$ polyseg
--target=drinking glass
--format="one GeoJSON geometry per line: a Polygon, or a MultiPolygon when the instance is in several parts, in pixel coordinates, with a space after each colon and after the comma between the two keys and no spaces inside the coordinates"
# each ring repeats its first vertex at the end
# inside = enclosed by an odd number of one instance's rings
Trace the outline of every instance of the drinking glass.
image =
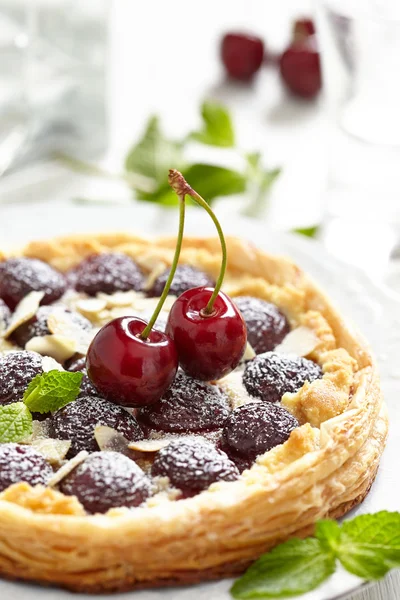
{"type": "Polygon", "coordinates": [[[109,4],[112,0],[0,0],[0,176],[32,159],[42,158],[57,150],[83,156],[95,155],[103,150],[107,142],[106,78],[109,4]]]}
{"type": "Polygon", "coordinates": [[[400,238],[400,5],[396,0],[319,0],[317,6],[317,20],[327,112],[329,116],[329,135],[328,139],[329,171],[326,199],[326,216],[323,232],[324,242],[335,254],[369,270],[374,276],[382,276],[386,271],[389,257],[396,254],[395,248],[400,238]]]}

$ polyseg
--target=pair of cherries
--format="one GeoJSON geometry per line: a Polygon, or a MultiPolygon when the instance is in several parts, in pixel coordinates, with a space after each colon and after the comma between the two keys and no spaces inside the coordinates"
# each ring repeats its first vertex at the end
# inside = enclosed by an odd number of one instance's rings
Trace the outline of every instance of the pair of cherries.
{"type": "Polygon", "coordinates": [[[169,183],[178,196],[180,208],[179,230],[175,253],[169,276],[154,313],[148,323],[138,317],[122,317],[109,322],[96,335],[89,348],[86,361],[88,374],[95,386],[106,398],[119,404],[131,407],[145,406],[157,402],[173,382],[179,365],[187,374],[196,379],[206,381],[219,379],[235,369],[244,354],[247,341],[246,325],[240,312],[230,298],[220,290],[224,278],[227,260],[226,245],[220,224],[208,204],[188,184],[178,171],[172,169],[169,173],[169,183]],[[182,245],[186,195],[188,195],[207,211],[214,222],[220,238],[222,251],[222,261],[221,270],[215,288],[201,287],[189,289],[178,297],[170,311],[165,333],[152,329],[167,296],[175,273],[182,245]]]}

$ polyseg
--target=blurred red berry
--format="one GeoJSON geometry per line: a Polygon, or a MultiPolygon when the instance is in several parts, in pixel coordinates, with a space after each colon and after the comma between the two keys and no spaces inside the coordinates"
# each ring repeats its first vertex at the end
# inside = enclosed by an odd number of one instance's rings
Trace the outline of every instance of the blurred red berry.
{"type": "Polygon", "coordinates": [[[315,34],[315,25],[312,19],[308,18],[302,18],[296,20],[293,25],[292,32],[292,40],[296,42],[298,41],[302,41],[308,37],[315,34]]]}
{"type": "Polygon", "coordinates": [[[241,33],[229,33],[223,37],[221,45],[221,57],[226,70],[230,77],[240,80],[249,80],[260,68],[264,58],[264,45],[262,40],[257,37],[241,33]]]}
{"type": "Polygon", "coordinates": [[[300,42],[293,42],[282,55],[280,59],[280,73],[283,80],[289,90],[295,95],[309,99],[314,98],[320,90],[322,84],[321,77],[320,58],[315,41],[315,36],[311,36],[300,42]]]}

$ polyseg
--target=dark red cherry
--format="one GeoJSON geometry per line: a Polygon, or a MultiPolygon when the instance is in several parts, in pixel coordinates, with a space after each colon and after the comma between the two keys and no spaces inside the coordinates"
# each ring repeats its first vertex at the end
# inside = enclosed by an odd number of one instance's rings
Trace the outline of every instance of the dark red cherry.
{"type": "Polygon", "coordinates": [[[294,42],[282,55],[280,61],[280,70],[281,76],[288,89],[295,95],[308,99],[314,98],[320,90],[322,85],[320,61],[320,56],[315,41],[314,36],[310,36],[300,42],[294,42]]]}
{"type": "Polygon", "coordinates": [[[247,338],[246,325],[239,311],[233,302],[227,295],[220,291],[214,303],[211,315],[205,315],[204,310],[213,292],[212,288],[197,287],[186,291],[176,300],[171,309],[167,324],[166,333],[174,340],[182,369],[193,378],[206,381],[220,379],[236,368],[245,352],[247,338]]]}
{"type": "Polygon", "coordinates": [[[53,473],[53,471],[50,465],[41,454],[29,446],[12,443],[0,444],[0,493],[11,485],[20,482],[26,482],[33,486],[40,484],[46,485],[53,473]]]}
{"type": "Polygon", "coordinates": [[[122,317],[113,320],[107,324],[97,333],[88,350],[86,363],[88,375],[95,386],[108,400],[127,406],[144,406],[158,401],[174,380],[178,366],[178,360],[177,351],[174,343],[168,336],[161,332],[153,329],[145,341],[140,336],[146,327],[147,323],[141,319],[133,317],[122,317]]]}
{"type": "Polygon", "coordinates": [[[181,490],[185,496],[190,496],[208,488],[213,483],[217,481],[233,481],[239,478],[239,470],[225,453],[219,450],[208,440],[194,439],[187,439],[175,440],[158,452],[154,461],[151,472],[153,476],[167,476],[173,486],[181,490]]]}
{"type": "MultiPolygon", "coordinates": [[[[171,286],[169,290],[169,294],[178,296],[190,288],[202,286],[211,286],[215,285],[214,280],[202,271],[189,265],[184,264],[182,265],[178,265],[171,286]]],[[[149,297],[154,297],[161,296],[168,277],[170,273],[170,269],[167,269],[155,280],[152,286],[147,293],[149,297]]]]}
{"type": "Polygon", "coordinates": [[[225,425],[223,432],[223,444],[235,453],[241,456],[253,459],[259,455],[286,441],[289,437],[292,430],[299,426],[298,421],[283,407],[269,403],[258,403],[254,402],[238,407],[232,412],[225,425]]]}
{"type": "Polygon", "coordinates": [[[42,357],[35,352],[22,351],[13,351],[5,354],[0,357],[0,405],[10,404],[14,402],[21,401],[25,391],[32,379],[37,375],[43,373],[42,362],[42,357]]]}
{"type": "Polygon", "coordinates": [[[100,292],[111,294],[118,291],[141,290],[143,286],[143,274],[137,265],[129,256],[118,253],[104,253],[97,255],[92,255],[83,260],[78,266],[68,273],[68,279],[70,283],[76,290],[87,294],[93,296],[100,292]]]}
{"type": "Polygon", "coordinates": [[[290,330],[290,326],[284,314],[279,310],[277,306],[264,300],[255,297],[247,296],[234,297],[234,302],[239,309],[246,323],[247,329],[247,339],[256,354],[272,350],[280,343],[290,330]]]}
{"type": "Polygon", "coordinates": [[[223,38],[221,46],[221,57],[226,70],[229,76],[235,79],[242,80],[249,80],[260,68],[264,58],[264,45],[262,40],[257,37],[243,33],[228,33],[223,38]]]}
{"type": "Polygon", "coordinates": [[[140,505],[150,496],[151,486],[148,478],[136,463],[120,453],[111,451],[95,452],[78,466],[61,481],[60,488],[63,493],[69,495],[75,495],[89,513],[104,513],[115,507],[135,507],[140,505]]]}
{"type": "Polygon", "coordinates": [[[12,310],[27,294],[33,291],[43,291],[45,294],[40,304],[49,304],[59,299],[63,294],[66,288],[66,281],[63,275],[41,260],[29,258],[12,258],[0,263],[0,296],[12,310]]]}
{"type": "Polygon", "coordinates": [[[310,360],[300,357],[273,352],[269,352],[262,355],[257,356],[246,364],[243,376],[243,383],[249,395],[256,397],[264,401],[273,402],[279,402],[285,392],[297,392],[306,381],[311,382],[322,377],[323,373],[319,365],[310,360]]]}
{"type": "Polygon", "coordinates": [[[227,396],[218,386],[195,380],[187,375],[183,371],[179,371],[173,383],[160,400],[151,406],[143,408],[138,411],[138,420],[146,426],[157,430],[178,433],[209,431],[221,428],[224,424],[230,412],[230,404],[227,396]]]}
{"type": "Polygon", "coordinates": [[[136,419],[123,408],[102,398],[93,396],[83,396],[54,413],[51,420],[51,427],[56,438],[71,441],[71,447],[68,454],[69,458],[84,450],[90,452],[94,452],[99,449],[94,434],[97,425],[112,427],[130,441],[135,441],[143,439],[144,435],[136,419]]]}

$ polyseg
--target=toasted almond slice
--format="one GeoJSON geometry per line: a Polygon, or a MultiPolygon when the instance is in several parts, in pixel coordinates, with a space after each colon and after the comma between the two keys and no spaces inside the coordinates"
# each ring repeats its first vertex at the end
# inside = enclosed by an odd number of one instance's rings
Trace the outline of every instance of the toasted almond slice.
{"type": "Polygon", "coordinates": [[[144,297],[141,293],[133,290],[125,292],[116,292],[112,294],[99,293],[97,297],[105,302],[108,308],[130,306],[134,305],[138,298],[144,297]]]}
{"type": "Polygon", "coordinates": [[[34,441],[38,440],[42,440],[50,437],[50,422],[48,418],[43,421],[33,420],[32,425],[32,433],[20,442],[24,444],[31,445],[34,441]]]}
{"type": "Polygon", "coordinates": [[[139,452],[154,453],[169,445],[173,438],[162,438],[158,439],[146,439],[128,443],[128,448],[139,452]]]}
{"type": "Polygon", "coordinates": [[[167,265],[166,264],[162,262],[158,262],[149,275],[143,287],[144,287],[145,290],[149,290],[153,285],[155,281],[160,275],[164,273],[167,267],[167,265]]]}
{"type": "Polygon", "coordinates": [[[75,340],[69,338],[61,335],[48,335],[44,336],[37,336],[28,341],[25,347],[25,350],[34,351],[42,355],[51,357],[60,363],[72,357],[78,350],[75,340]]]}
{"type": "Polygon", "coordinates": [[[42,368],[45,373],[53,370],[64,371],[64,369],[60,363],[50,356],[43,356],[42,359],[42,368]]]}
{"type": "Polygon", "coordinates": [[[65,458],[69,450],[71,445],[71,441],[67,440],[61,440],[49,438],[43,439],[37,439],[32,441],[31,446],[39,452],[52,464],[57,463],[61,463],[65,458]]]}
{"type": "Polygon", "coordinates": [[[54,487],[55,485],[59,484],[62,479],[63,479],[88,457],[89,453],[86,451],[80,451],[76,456],[71,459],[66,463],[52,476],[47,485],[50,487],[54,487]]]}
{"type": "Polygon", "coordinates": [[[93,332],[89,332],[85,330],[76,323],[68,312],[61,308],[60,308],[53,311],[49,316],[47,324],[51,333],[55,335],[67,338],[75,343],[75,352],[85,355],[92,340],[94,335],[93,332]]]}
{"type": "Polygon", "coordinates": [[[320,341],[312,330],[303,326],[301,326],[288,333],[281,343],[273,351],[288,354],[294,354],[298,356],[306,356],[314,350],[320,341]]]}
{"type": "Polygon", "coordinates": [[[247,343],[245,352],[243,356],[243,360],[245,360],[245,361],[253,359],[256,355],[256,353],[248,341],[247,343]]]}
{"type": "Polygon", "coordinates": [[[107,303],[104,299],[95,297],[96,298],[87,298],[79,299],[76,303],[76,309],[80,312],[84,314],[89,316],[89,318],[94,316],[99,313],[107,307],[107,303]]]}
{"type": "Polygon", "coordinates": [[[43,291],[32,291],[20,301],[15,310],[8,326],[3,336],[6,338],[21,325],[31,319],[36,313],[45,294],[43,291]]]}
{"type": "Polygon", "coordinates": [[[14,351],[19,349],[19,347],[11,342],[1,337],[0,338],[0,353],[6,353],[14,351]]]}
{"type": "Polygon", "coordinates": [[[116,452],[126,453],[128,446],[128,440],[120,433],[111,427],[100,425],[95,426],[95,438],[99,447],[102,451],[107,450],[118,451],[116,452]]]}

